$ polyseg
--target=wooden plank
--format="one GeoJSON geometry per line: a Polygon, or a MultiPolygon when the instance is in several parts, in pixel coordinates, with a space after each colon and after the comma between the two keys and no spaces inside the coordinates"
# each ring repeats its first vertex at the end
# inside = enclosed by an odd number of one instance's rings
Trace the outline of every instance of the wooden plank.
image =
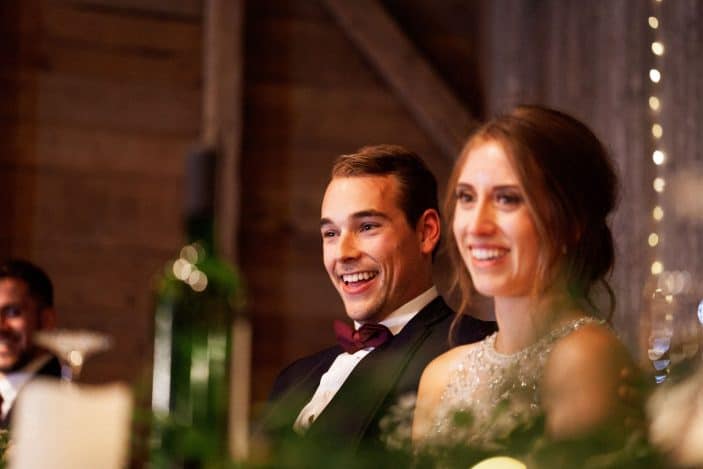
{"type": "Polygon", "coordinates": [[[192,117],[200,115],[199,89],[168,85],[156,86],[149,84],[94,79],[78,76],[41,72],[36,73],[23,71],[15,75],[0,71],[0,86],[18,90],[14,102],[0,102],[0,119],[21,120],[43,125],[59,124],[96,129],[126,130],[167,134],[197,135],[198,123],[192,117]]]}
{"type": "Polygon", "coordinates": [[[218,185],[217,212],[220,246],[221,253],[233,262],[237,261],[237,236],[239,225],[240,164],[243,104],[243,46],[244,4],[243,0],[207,0],[205,4],[205,15],[203,110],[203,142],[218,149],[220,155],[218,175],[218,185]]]}
{"type": "MultiPolygon", "coordinates": [[[[235,264],[238,258],[238,242],[240,199],[240,168],[243,98],[244,0],[205,0],[203,114],[203,143],[217,150],[220,157],[218,161],[216,211],[219,245],[220,253],[235,264]]],[[[248,454],[251,348],[249,323],[245,318],[232,324],[232,335],[229,420],[229,453],[236,460],[245,458],[248,454]]]]}
{"type": "Polygon", "coordinates": [[[202,4],[203,0],[73,0],[73,4],[84,10],[88,10],[93,9],[98,10],[101,8],[108,11],[123,12],[135,14],[154,14],[171,18],[174,17],[183,17],[191,19],[200,19],[202,15],[202,4]]]}
{"type": "Polygon", "coordinates": [[[181,215],[180,210],[182,193],[177,180],[161,177],[144,177],[98,174],[87,172],[59,172],[24,170],[15,170],[11,176],[20,190],[15,196],[13,203],[31,222],[32,239],[38,244],[42,244],[48,236],[66,239],[89,239],[95,242],[129,250],[136,246],[151,247],[162,245],[177,247],[181,239],[181,215]]]}
{"type": "Polygon", "coordinates": [[[111,48],[131,53],[139,52],[155,54],[193,52],[199,51],[202,44],[202,32],[200,18],[185,18],[181,19],[165,16],[147,16],[120,14],[113,10],[93,10],[81,8],[74,3],[44,2],[41,13],[43,38],[48,41],[64,41],[82,44],[86,48],[111,48]]]}
{"type": "Polygon", "coordinates": [[[168,178],[180,183],[183,173],[183,164],[184,156],[192,144],[192,138],[186,137],[114,131],[99,129],[84,129],[62,125],[38,126],[29,123],[3,124],[3,130],[9,137],[0,141],[0,165],[25,170],[29,169],[66,172],[89,173],[94,175],[141,176],[168,178]]]}
{"type": "Polygon", "coordinates": [[[448,158],[455,158],[471,128],[475,126],[475,121],[465,108],[452,94],[433,69],[419,53],[376,0],[361,0],[350,2],[343,0],[324,0],[324,3],[350,38],[397,94],[413,115],[448,158]]]}

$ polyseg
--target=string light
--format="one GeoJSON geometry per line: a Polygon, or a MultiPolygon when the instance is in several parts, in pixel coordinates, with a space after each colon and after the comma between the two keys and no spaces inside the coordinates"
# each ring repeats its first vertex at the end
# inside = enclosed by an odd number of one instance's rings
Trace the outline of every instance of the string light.
{"type": "Polygon", "coordinates": [[[660,108],[660,100],[655,96],[650,96],[648,101],[650,109],[654,111],[658,111],[660,108]]]}
{"type": "Polygon", "coordinates": [[[652,134],[655,138],[660,139],[663,135],[663,129],[661,125],[657,123],[656,123],[652,125],[652,134]]]}
{"type": "Polygon", "coordinates": [[[650,80],[654,83],[659,83],[661,79],[661,75],[660,71],[655,68],[651,68],[649,72],[649,76],[650,80]]]}
{"type": "Polygon", "coordinates": [[[664,152],[660,150],[655,150],[652,155],[652,159],[655,164],[659,166],[660,165],[662,165],[665,161],[666,156],[664,152]]]}
{"type": "Polygon", "coordinates": [[[662,220],[664,216],[664,212],[661,206],[655,206],[652,212],[653,217],[655,221],[660,221],[662,220]]]}
{"type": "Polygon", "coordinates": [[[648,19],[648,23],[651,28],[653,29],[657,29],[659,25],[659,22],[657,18],[653,16],[650,16],[648,19]]]}
{"type": "Polygon", "coordinates": [[[654,190],[658,193],[662,193],[664,191],[666,183],[665,182],[664,178],[660,177],[656,177],[653,182],[653,186],[654,190]]]}
{"type": "Polygon", "coordinates": [[[656,41],[651,44],[651,49],[654,54],[658,56],[662,56],[664,53],[664,47],[662,43],[658,41],[656,41]]]}
{"type": "Polygon", "coordinates": [[[658,275],[662,273],[664,268],[662,262],[658,261],[656,261],[652,263],[651,268],[651,273],[654,275],[658,275]]]}
{"type": "Polygon", "coordinates": [[[648,243],[650,246],[651,247],[655,247],[658,245],[659,241],[659,235],[656,233],[651,233],[648,238],[648,243]]]}

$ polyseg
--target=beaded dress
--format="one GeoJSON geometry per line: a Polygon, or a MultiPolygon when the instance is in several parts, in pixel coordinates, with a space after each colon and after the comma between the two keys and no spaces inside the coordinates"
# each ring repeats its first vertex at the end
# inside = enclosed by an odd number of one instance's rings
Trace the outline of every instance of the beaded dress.
{"type": "Polygon", "coordinates": [[[542,414],[539,387],[549,354],[557,341],[586,324],[603,322],[594,318],[584,317],[572,321],[552,331],[530,346],[514,354],[508,355],[495,351],[496,332],[470,349],[466,356],[453,369],[436,411],[432,426],[423,443],[440,445],[467,444],[474,447],[493,448],[493,443],[508,435],[519,426],[533,421],[542,414]]]}

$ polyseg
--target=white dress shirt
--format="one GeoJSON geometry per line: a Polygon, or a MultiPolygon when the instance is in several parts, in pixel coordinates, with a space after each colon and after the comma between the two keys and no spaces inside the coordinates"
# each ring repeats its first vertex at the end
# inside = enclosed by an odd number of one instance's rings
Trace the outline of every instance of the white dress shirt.
{"type": "Polygon", "coordinates": [[[0,408],[0,414],[3,420],[6,418],[16,399],[18,394],[22,388],[52,357],[48,354],[41,354],[20,370],[8,373],[0,373],[0,394],[2,397],[2,405],[0,408]]]}
{"type": "MultiPolygon", "coordinates": [[[[309,403],[300,412],[293,426],[297,433],[304,433],[331,401],[359,362],[372,351],[375,347],[367,347],[352,354],[344,352],[338,355],[328,370],[322,376],[318,387],[309,403]]],[[[393,312],[379,323],[388,328],[393,335],[397,335],[416,314],[438,296],[438,290],[433,286],[393,312]]],[[[362,323],[354,321],[355,330],[361,327],[362,323]]]]}

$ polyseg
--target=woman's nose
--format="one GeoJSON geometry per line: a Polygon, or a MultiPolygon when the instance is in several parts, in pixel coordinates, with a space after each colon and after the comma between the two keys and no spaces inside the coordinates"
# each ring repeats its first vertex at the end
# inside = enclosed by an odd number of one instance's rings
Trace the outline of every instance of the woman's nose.
{"type": "Polygon", "coordinates": [[[489,235],[493,233],[495,229],[495,224],[494,211],[489,203],[479,202],[473,209],[469,219],[469,232],[474,235],[480,236],[485,235],[489,235]]]}

